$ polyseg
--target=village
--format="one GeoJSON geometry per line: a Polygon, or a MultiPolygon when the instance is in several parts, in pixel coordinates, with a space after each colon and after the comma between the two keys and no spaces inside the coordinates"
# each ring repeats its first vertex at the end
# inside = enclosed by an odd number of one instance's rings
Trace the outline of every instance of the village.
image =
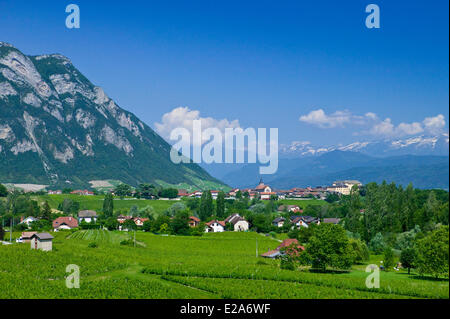
{"type": "MultiPolygon", "coordinates": [[[[251,200],[258,199],[262,201],[277,200],[289,198],[298,200],[315,198],[323,201],[329,193],[344,195],[349,195],[353,186],[359,187],[363,185],[358,181],[348,180],[334,182],[330,187],[319,187],[295,188],[288,190],[274,190],[261,179],[258,185],[254,188],[241,189],[235,188],[226,193],[225,200],[234,200],[245,197],[251,200]]],[[[298,229],[302,227],[308,227],[312,224],[328,223],[339,224],[340,218],[321,218],[303,215],[303,209],[298,205],[279,205],[277,210],[280,215],[272,220],[272,225],[277,228],[298,229]],[[282,213],[289,213],[285,217],[281,216],[282,213]]],[[[52,221],[52,231],[57,232],[63,230],[75,230],[79,228],[83,229],[82,225],[95,225],[99,217],[99,213],[93,210],[80,210],[76,216],[59,216],[52,221]]],[[[222,220],[213,219],[204,223],[204,233],[218,233],[228,231],[243,232],[251,230],[251,223],[238,213],[234,213],[222,220]]],[[[53,236],[46,232],[41,233],[34,231],[23,231],[20,237],[16,239],[16,243],[30,243],[31,249],[38,249],[46,251],[52,250],[52,242],[53,236]]],[[[147,217],[120,215],[116,217],[118,231],[129,231],[134,229],[129,225],[136,225],[135,230],[143,230],[145,223],[149,221],[147,217]]],[[[177,197],[173,200],[180,200],[184,198],[201,198],[204,192],[200,191],[189,192],[179,188],[177,197]]],[[[292,240],[286,240],[274,251],[262,254],[263,257],[275,258],[280,255],[280,250],[288,242],[292,244],[292,240]]],[[[201,225],[200,217],[190,215],[188,219],[188,227],[195,228],[201,225]]],[[[39,221],[37,217],[21,217],[20,224],[30,228],[32,223],[39,221]]],[[[87,190],[75,190],[70,192],[71,195],[88,196],[94,196],[94,192],[87,190]]],[[[209,191],[213,200],[217,201],[220,191],[209,191]]],[[[54,191],[48,191],[48,195],[62,195],[61,189],[54,191]]],[[[98,225],[106,231],[108,227],[98,225]]],[[[110,194],[115,195],[112,189],[110,194]]]]}

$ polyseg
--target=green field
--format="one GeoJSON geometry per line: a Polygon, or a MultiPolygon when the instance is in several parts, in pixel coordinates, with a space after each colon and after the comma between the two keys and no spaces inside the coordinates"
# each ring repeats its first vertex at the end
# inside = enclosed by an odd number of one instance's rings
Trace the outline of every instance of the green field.
{"type": "MultiPolygon", "coordinates": [[[[52,208],[57,209],[59,204],[63,202],[65,198],[67,198],[80,203],[80,210],[94,210],[98,212],[101,212],[103,208],[104,195],[84,196],[69,194],[63,194],[61,195],[52,195],[34,196],[31,198],[41,202],[48,201],[51,207],[52,208]]],[[[162,212],[178,201],[171,200],[150,200],[131,198],[119,199],[121,198],[114,198],[114,211],[128,211],[132,206],[136,206],[139,208],[143,208],[147,206],[151,206],[158,213],[162,212]]]]}
{"type": "MultiPolygon", "coordinates": [[[[409,275],[404,272],[381,272],[380,289],[370,289],[365,287],[365,265],[355,266],[349,273],[314,273],[307,270],[280,270],[279,261],[256,257],[256,245],[260,254],[279,245],[277,240],[254,233],[211,233],[201,237],[159,236],[148,233],[138,232],[135,239],[143,244],[136,247],[119,245],[123,239],[131,238],[131,233],[90,230],[88,231],[51,233],[55,235],[52,252],[33,251],[28,244],[17,244],[0,247],[0,298],[226,298],[434,298],[449,298],[449,282],[419,278],[415,274],[409,275]],[[68,289],[65,285],[66,267],[69,263],[80,266],[81,280],[79,289],[68,289]],[[87,246],[94,241],[98,245],[95,249],[87,246]]],[[[373,261],[379,260],[374,256],[373,261]]]]}

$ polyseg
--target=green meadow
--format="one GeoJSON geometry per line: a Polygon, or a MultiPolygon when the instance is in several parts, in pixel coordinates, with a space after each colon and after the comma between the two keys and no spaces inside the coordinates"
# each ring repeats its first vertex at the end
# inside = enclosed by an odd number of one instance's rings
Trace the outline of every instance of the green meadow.
{"type": "MultiPolygon", "coordinates": [[[[96,230],[54,233],[53,252],[32,251],[28,244],[16,244],[0,247],[0,298],[187,298],[191,299],[208,298],[360,298],[366,299],[393,298],[449,298],[449,280],[436,280],[420,277],[414,273],[408,275],[405,271],[395,272],[381,272],[380,288],[366,288],[366,265],[355,265],[350,272],[334,273],[321,273],[311,272],[307,269],[286,270],[280,269],[278,260],[264,259],[258,255],[279,245],[279,241],[253,232],[241,233],[230,232],[206,234],[202,237],[184,236],[161,236],[137,231],[136,238],[139,246],[122,245],[124,239],[133,238],[131,233],[96,230]],[[66,288],[66,267],[70,264],[78,265],[80,270],[80,288],[66,288]]],[[[371,262],[377,263],[380,257],[374,255],[371,262]]]]}
{"type": "MultiPolygon", "coordinates": [[[[60,203],[61,203],[67,198],[80,203],[80,210],[94,210],[98,212],[101,212],[103,208],[104,195],[83,196],[71,194],[63,194],[59,195],[49,195],[33,196],[33,198],[39,202],[48,201],[52,209],[57,209],[60,203]]],[[[138,199],[130,197],[121,199],[117,197],[114,200],[114,211],[128,211],[131,207],[136,206],[139,208],[143,208],[147,206],[151,206],[158,213],[162,212],[178,201],[172,200],[154,200],[138,199]]]]}

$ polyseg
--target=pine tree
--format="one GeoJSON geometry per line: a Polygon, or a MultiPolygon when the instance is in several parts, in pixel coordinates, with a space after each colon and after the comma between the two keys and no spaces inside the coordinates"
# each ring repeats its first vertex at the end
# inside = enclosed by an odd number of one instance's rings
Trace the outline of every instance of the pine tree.
{"type": "Polygon", "coordinates": [[[51,208],[48,202],[49,201],[45,201],[41,214],[42,219],[49,220],[51,219],[51,208]]]}
{"type": "Polygon", "coordinates": [[[216,210],[216,214],[218,218],[224,218],[225,216],[225,195],[223,191],[219,192],[216,202],[216,206],[217,206],[216,210]]]}
{"type": "Polygon", "coordinates": [[[106,218],[107,217],[112,217],[113,215],[114,208],[113,197],[111,193],[106,194],[106,195],[104,199],[103,206],[103,212],[106,218]]]}

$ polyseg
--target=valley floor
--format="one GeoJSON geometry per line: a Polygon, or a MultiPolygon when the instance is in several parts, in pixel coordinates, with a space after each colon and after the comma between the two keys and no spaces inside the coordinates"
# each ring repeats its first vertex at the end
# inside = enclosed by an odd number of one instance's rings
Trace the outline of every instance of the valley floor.
{"type": "MultiPolygon", "coordinates": [[[[327,298],[361,298],[365,299],[394,298],[449,298],[449,280],[436,280],[421,278],[414,274],[409,275],[405,272],[381,272],[380,289],[368,289],[365,284],[367,274],[365,270],[366,265],[354,266],[350,273],[315,273],[304,270],[280,270],[279,261],[265,259],[255,256],[278,246],[279,241],[254,233],[210,233],[201,237],[161,236],[140,232],[136,234],[137,247],[120,245],[122,241],[129,238],[131,234],[120,232],[110,232],[98,230],[54,233],[53,252],[32,251],[28,244],[16,244],[0,247],[0,299],[7,298],[185,298],[193,299],[206,298],[300,298],[304,299],[327,298]],[[66,287],[66,268],[70,263],[79,266],[81,276],[79,289],[66,287]],[[98,247],[92,247],[94,241],[98,247]]],[[[377,263],[380,257],[374,256],[370,263],[377,263]]]]}

